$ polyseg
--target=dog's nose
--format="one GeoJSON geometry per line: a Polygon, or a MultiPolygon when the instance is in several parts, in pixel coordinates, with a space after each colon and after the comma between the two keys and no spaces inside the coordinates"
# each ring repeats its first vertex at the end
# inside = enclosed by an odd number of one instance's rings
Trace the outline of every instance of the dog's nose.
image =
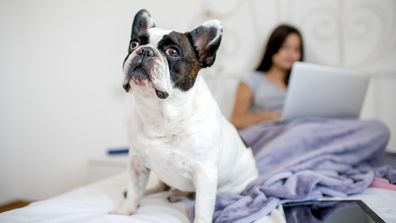
{"type": "Polygon", "coordinates": [[[153,49],[149,47],[142,47],[136,52],[139,56],[140,55],[144,57],[153,57],[155,54],[153,49]]]}

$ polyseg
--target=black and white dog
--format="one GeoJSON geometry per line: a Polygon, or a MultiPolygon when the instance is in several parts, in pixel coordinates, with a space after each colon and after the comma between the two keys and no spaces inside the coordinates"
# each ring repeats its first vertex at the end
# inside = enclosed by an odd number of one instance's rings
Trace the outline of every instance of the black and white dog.
{"type": "Polygon", "coordinates": [[[139,201],[145,194],[145,189],[151,170],[163,181],[151,192],[158,192],[169,186],[176,189],[174,196],[181,195],[180,191],[196,193],[195,215],[195,223],[207,223],[212,222],[216,194],[238,194],[252,181],[257,177],[257,171],[251,150],[245,147],[236,130],[222,114],[217,104],[211,94],[204,80],[198,73],[201,68],[209,67],[214,63],[217,50],[220,44],[222,36],[222,28],[220,22],[216,20],[206,22],[190,32],[183,33],[165,30],[156,27],[153,19],[146,10],[141,10],[135,16],[132,27],[132,32],[127,56],[123,65],[123,71],[125,75],[124,89],[133,95],[132,99],[133,104],[129,135],[130,141],[130,160],[128,168],[130,177],[126,199],[123,205],[113,213],[128,215],[136,211],[139,201]]]}

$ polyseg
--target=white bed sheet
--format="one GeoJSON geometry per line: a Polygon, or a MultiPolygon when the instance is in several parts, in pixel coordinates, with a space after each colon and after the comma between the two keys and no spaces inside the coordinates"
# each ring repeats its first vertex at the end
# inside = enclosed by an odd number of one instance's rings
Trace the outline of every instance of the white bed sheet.
{"type": "MultiPolygon", "coordinates": [[[[191,209],[193,202],[186,199],[181,202],[171,204],[166,200],[167,192],[147,196],[143,199],[137,213],[131,216],[122,216],[107,214],[117,208],[123,199],[122,194],[126,187],[126,174],[124,173],[98,182],[93,184],[78,188],[69,192],[50,199],[32,203],[26,207],[14,210],[0,214],[0,222],[3,223],[70,223],[132,223],[188,223],[191,209]]],[[[387,222],[396,222],[396,192],[392,191],[374,188],[369,188],[365,193],[349,197],[346,199],[358,199],[362,200],[382,218],[387,222]]],[[[259,223],[284,223],[283,213],[281,208],[277,208],[270,215],[256,222],[259,223]]]]}

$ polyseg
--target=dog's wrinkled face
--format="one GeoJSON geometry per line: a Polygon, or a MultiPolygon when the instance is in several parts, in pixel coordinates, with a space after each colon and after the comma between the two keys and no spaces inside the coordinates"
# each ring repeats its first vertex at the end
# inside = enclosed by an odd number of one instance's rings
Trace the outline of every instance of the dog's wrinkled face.
{"type": "Polygon", "coordinates": [[[144,94],[150,97],[154,95],[161,99],[165,99],[176,89],[183,91],[188,91],[194,85],[199,69],[210,66],[214,63],[217,50],[221,42],[222,30],[220,23],[216,20],[206,22],[192,31],[185,33],[163,30],[155,27],[155,22],[146,10],[140,10],[135,16],[132,27],[131,39],[129,45],[128,54],[124,61],[123,67],[123,71],[125,75],[124,88],[127,92],[136,88],[140,88],[144,94]]]}

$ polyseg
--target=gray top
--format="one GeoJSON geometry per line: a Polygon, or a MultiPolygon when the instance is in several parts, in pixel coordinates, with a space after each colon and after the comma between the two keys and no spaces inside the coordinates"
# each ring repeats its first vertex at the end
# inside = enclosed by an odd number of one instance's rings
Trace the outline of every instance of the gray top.
{"type": "Polygon", "coordinates": [[[253,102],[251,106],[251,112],[270,112],[268,111],[275,112],[281,112],[283,108],[284,103],[286,94],[286,90],[280,88],[269,81],[266,77],[264,73],[260,72],[256,72],[241,80],[252,90],[253,96],[253,102]]]}

